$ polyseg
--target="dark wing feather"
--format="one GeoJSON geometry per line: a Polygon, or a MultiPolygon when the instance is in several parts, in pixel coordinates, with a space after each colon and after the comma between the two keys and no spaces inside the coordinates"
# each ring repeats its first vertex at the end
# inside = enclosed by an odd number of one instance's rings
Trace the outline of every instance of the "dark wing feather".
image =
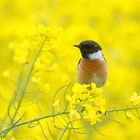
{"type": "Polygon", "coordinates": [[[79,65],[81,61],[81,59],[79,59],[77,67],[77,70],[79,70],[79,65]]]}

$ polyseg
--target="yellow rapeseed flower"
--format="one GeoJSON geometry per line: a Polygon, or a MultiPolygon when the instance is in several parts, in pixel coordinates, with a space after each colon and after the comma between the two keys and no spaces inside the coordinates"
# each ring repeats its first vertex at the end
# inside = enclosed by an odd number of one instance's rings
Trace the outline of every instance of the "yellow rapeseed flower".
{"type": "Polygon", "coordinates": [[[71,121],[80,119],[81,118],[79,112],[78,114],[77,110],[71,110],[69,116],[70,114],[71,121]]]}
{"type": "Polygon", "coordinates": [[[132,103],[135,105],[139,105],[140,103],[140,97],[135,91],[134,94],[131,96],[130,101],[132,103]]]}
{"type": "Polygon", "coordinates": [[[102,96],[101,94],[102,90],[96,87],[97,86],[93,83],[92,83],[88,85],[83,85],[76,83],[73,87],[72,89],[73,93],[70,97],[70,95],[67,95],[67,98],[69,105],[70,114],[72,118],[72,120],[78,119],[79,118],[80,120],[80,114],[83,119],[89,122],[93,125],[97,122],[101,121],[100,120],[101,115],[105,112],[105,100],[102,96]]]}
{"type": "Polygon", "coordinates": [[[8,77],[10,76],[10,72],[11,71],[7,70],[3,72],[3,77],[9,78],[8,77]]]}

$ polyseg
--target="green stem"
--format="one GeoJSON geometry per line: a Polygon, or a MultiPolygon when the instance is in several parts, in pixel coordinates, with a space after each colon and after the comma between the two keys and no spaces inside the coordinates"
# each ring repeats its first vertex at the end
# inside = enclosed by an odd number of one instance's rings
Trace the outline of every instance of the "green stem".
{"type": "Polygon", "coordinates": [[[105,114],[108,113],[115,112],[119,112],[117,111],[121,112],[119,111],[125,111],[137,109],[140,109],[140,106],[136,106],[138,107],[133,107],[123,108],[119,108],[106,110],[105,114]]]}
{"type": "Polygon", "coordinates": [[[40,117],[25,121],[21,122],[19,122],[13,125],[9,125],[8,127],[1,131],[0,130],[0,135],[2,135],[6,133],[7,131],[10,132],[7,130],[11,130],[11,128],[15,128],[23,125],[30,124],[34,122],[35,122],[48,118],[55,117],[61,115],[67,114],[70,112],[68,111],[63,111],[65,112],[60,112],[52,114],[46,115],[40,117]]]}
{"type": "Polygon", "coordinates": [[[12,124],[12,121],[13,123],[17,115],[19,109],[22,102],[22,100],[23,98],[28,85],[32,72],[34,68],[35,63],[42,49],[43,48],[47,38],[46,36],[44,40],[41,44],[40,47],[35,56],[31,64],[31,66],[27,75],[23,89],[21,92],[21,94],[17,107],[15,112],[12,118],[10,125],[12,124]]]}
{"type": "MultiPolygon", "coordinates": [[[[40,117],[25,121],[21,122],[18,121],[18,124],[17,122],[12,125],[10,125],[6,128],[0,131],[0,136],[6,135],[4,134],[7,133],[8,130],[8,133],[10,129],[11,130],[15,128],[23,125],[30,124],[34,122],[35,122],[48,118],[55,117],[61,115],[69,114],[71,112],[67,111],[62,111],[64,112],[52,113],[54,114],[45,115],[40,117]]],[[[118,112],[123,111],[127,111],[136,109],[140,109],[140,106],[136,106],[138,107],[133,107],[123,108],[119,108],[106,110],[105,115],[107,113],[118,112]]],[[[71,120],[64,129],[62,134],[61,135],[59,139],[61,140],[66,130],[71,122],[71,120]]]]}
{"type": "Polygon", "coordinates": [[[62,139],[68,127],[71,122],[72,121],[69,121],[62,132],[59,138],[59,140],[63,140],[62,139]]]}
{"type": "MultiPolygon", "coordinates": [[[[12,97],[9,103],[7,111],[7,114],[4,116],[0,125],[1,128],[5,122],[5,121],[8,115],[10,117],[10,108],[14,101],[17,95],[18,90],[20,85],[20,81],[23,71],[23,64],[21,67],[20,73],[17,80],[16,89],[15,89],[12,97]]],[[[12,118],[10,118],[10,119],[11,119],[12,118]]]]}

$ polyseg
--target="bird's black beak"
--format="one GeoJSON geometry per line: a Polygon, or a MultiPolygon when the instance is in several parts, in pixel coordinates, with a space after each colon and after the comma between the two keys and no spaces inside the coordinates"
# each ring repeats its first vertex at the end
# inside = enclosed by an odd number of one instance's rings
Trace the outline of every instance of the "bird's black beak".
{"type": "Polygon", "coordinates": [[[80,46],[78,45],[74,45],[72,46],[80,48],[80,46]]]}

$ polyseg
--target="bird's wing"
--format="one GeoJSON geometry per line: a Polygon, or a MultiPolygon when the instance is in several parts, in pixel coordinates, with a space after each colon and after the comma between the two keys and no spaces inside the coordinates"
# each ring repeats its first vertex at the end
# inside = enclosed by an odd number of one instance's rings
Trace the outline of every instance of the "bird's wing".
{"type": "Polygon", "coordinates": [[[77,72],[79,69],[79,65],[81,61],[81,57],[78,62],[77,68],[77,72]]]}
{"type": "Polygon", "coordinates": [[[107,62],[104,56],[103,57],[104,59],[106,63],[107,63],[107,62]]]}

